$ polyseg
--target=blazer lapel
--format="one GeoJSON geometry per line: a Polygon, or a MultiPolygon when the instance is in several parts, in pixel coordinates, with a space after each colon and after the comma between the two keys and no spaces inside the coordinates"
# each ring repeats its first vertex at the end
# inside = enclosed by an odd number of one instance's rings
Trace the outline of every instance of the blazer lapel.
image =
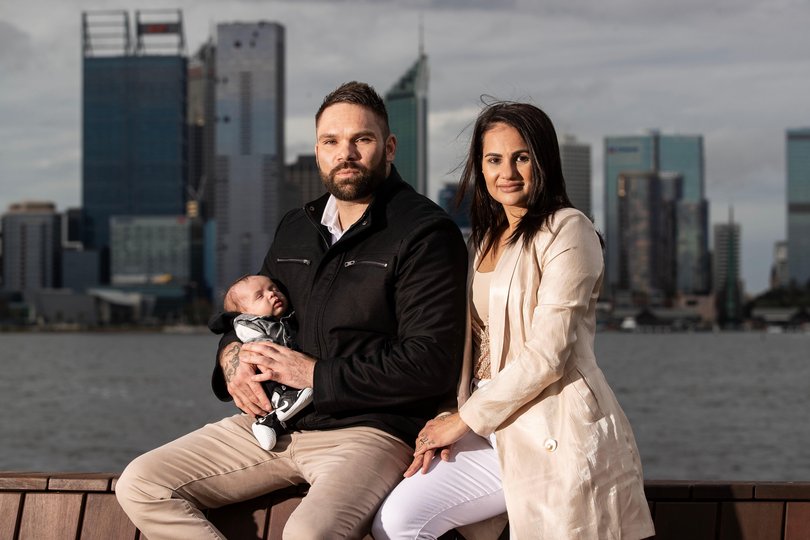
{"type": "MultiPolygon", "coordinates": [[[[472,354],[471,327],[471,310],[472,308],[468,300],[466,312],[465,342],[463,354],[462,370],[460,375],[457,393],[457,399],[459,409],[470,396],[470,385],[472,378],[473,363],[472,354]]],[[[478,250],[472,251],[470,242],[468,246],[469,251],[468,264],[468,273],[466,283],[467,299],[472,298],[472,283],[475,271],[478,265],[480,258],[480,253],[478,250]]]]}
{"type": "Polygon", "coordinates": [[[512,280],[523,250],[520,242],[507,247],[497,264],[491,281],[489,301],[488,328],[490,343],[491,377],[495,376],[501,369],[505,360],[504,348],[506,343],[504,339],[507,320],[507,306],[512,280]]]}

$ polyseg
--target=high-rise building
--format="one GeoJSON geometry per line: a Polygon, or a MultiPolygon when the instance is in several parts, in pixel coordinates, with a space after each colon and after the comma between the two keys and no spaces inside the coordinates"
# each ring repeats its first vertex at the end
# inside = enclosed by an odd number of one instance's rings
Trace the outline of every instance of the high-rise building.
{"type": "Polygon", "coordinates": [[[77,293],[82,293],[101,284],[100,277],[100,267],[99,252],[95,250],[86,250],[82,241],[83,213],[81,208],[68,208],[62,215],[61,228],[62,232],[61,243],[61,268],[62,274],[61,285],[63,289],[70,290],[77,293]]]}
{"type": "Polygon", "coordinates": [[[81,208],[68,208],[62,215],[62,237],[61,242],[63,248],[79,249],[83,247],[81,230],[83,218],[83,213],[81,208]]]}
{"type": "Polygon", "coordinates": [[[419,193],[427,194],[428,184],[428,69],[427,58],[420,45],[420,52],[417,60],[385,95],[385,102],[389,117],[389,124],[392,132],[397,138],[397,149],[394,164],[403,179],[414,187],[419,193]]]}
{"type": "Polygon", "coordinates": [[[439,192],[438,203],[451,217],[458,226],[466,238],[471,232],[470,212],[471,210],[472,194],[469,190],[465,195],[460,205],[455,204],[458,190],[458,183],[445,183],[444,187],[439,192]]]}
{"type": "Polygon", "coordinates": [[[664,178],[656,172],[641,171],[622,173],[619,178],[618,188],[619,202],[619,219],[621,234],[619,241],[619,273],[618,290],[631,292],[636,304],[647,305],[671,294],[674,284],[673,258],[674,250],[672,229],[674,212],[672,202],[668,197],[677,190],[677,182],[681,177],[664,178]]]}
{"type": "Polygon", "coordinates": [[[741,317],[742,284],[740,278],[740,256],[741,228],[739,224],[734,222],[733,209],[729,209],[729,223],[718,223],[714,225],[713,280],[713,286],[717,301],[718,318],[721,322],[726,321],[739,321],[741,317]]]}
{"type": "Polygon", "coordinates": [[[788,245],[786,241],[777,241],[774,245],[774,257],[770,279],[770,289],[776,289],[788,286],[790,282],[788,270],[788,245]]]}
{"type": "Polygon", "coordinates": [[[788,271],[790,281],[802,287],[810,282],[810,128],[787,130],[787,231],[788,271]]]}
{"type": "Polygon", "coordinates": [[[198,216],[204,220],[212,219],[213,215],[215,144],[215,46],[209,41],[202,45],[189,61],[188,72],[188,90],[187,111],[188,133],[188,169],[187,192],[189,202],[196,206],[198,216]]]}
{"type": "Polygon", "coordinates": [[[186,286],[198,286],[201,278],[202,236],[202,229],[200,221],[181,216],[119,216],[111,218],[110,226],[111,242],[111,280],[113,285],[122,286],[161,285],[186,286]]]}
{"type": "Polygon", "coordinates": [[[12,204],[2,218],[3,288],[8,291],[29,291],[47,288],[57,288],[61,286],[61,215],[55,212],[55,204],[48,202],[23,202],[12,204]]]}
{"type": "Polygon", "coordinates": [[[703,143],[703,137],[691,135],[658,135],[659,154],[658,171],[674,171],[683,177],[681,200],[697,202],[705,199],[705,169],[703,143]]]}
{"type": "Polygon", "coordinates": [[[135,11],[134,42],[127,11],[83,12],[83,76],[82,203],[84,214],[83,241],[86,248],[100,250],[104,261],[109,245],[109,222],[111,217],[121,215],[176,215],[184,212],[186,173],[186,92],[187,72],[181,12],[177,11],[135,11]]]}
{"type": "Polygon", "coordinates": [[[707,294],[710,288],[709,259],[708,247],[709,215],[708,203],[705,199],[700,201],[684,200],[679,200],[675,202],[676,249],[675,254],[676,290],[687,295],[700,294],[707,294]]]}
{"type": "Polygon", "coordinates": [[[299,207],[304,204],[310,202],[324,194],[326,190],[321,177],[320,172],[315,155],[299,155],[294,163],[286,165],[285,183],[287,184],[285,191],[291,197],[287,205],[288,210],[294,207],[299,207]]]}
{"type": "Polygon", "coordinates": [[[262,22],[221,24],[217,26],[216,55],[216,141],[215,190],[216,248],[216,296],[220,295],[239,276],[259,270],[282,213],[282,194],[284,167],[284,66],[285,28],[278,23],[262,22]]]}
{"type": "Polygon", "coordinates": [[[573,205],[593,220],[591,197],[591,148],[589,144],[581,143],[572,135],[565,135],[559,144],[563,176],[565,181],[567,194],[573,205]]]}
{"type": "Polygon", "coordinates": [[[608,293],[620,288],[620,268],[619,239],[622,235],[619,219],[619,179],[622,174],[629,172],[675,173],[681,177],[681,185],[677,200],[687,204],[676,215],[676,223],[674,245],[678,246],[676,256],[676,277],[677,291],[686,294],[705,292],[708,286],[708,220],[702,217],[708,207],[704,198],[704,164],[702,136],[662,135],[655,131],[646,135],[606,137],[604,167],[605,189],[606,273],[608,293]]]}

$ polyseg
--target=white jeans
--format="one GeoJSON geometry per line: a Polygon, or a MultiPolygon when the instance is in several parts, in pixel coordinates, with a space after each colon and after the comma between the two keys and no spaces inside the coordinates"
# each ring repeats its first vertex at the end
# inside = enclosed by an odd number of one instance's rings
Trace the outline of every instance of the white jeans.
{"type": "Polygon", "coordinates": [[[375,540],[392,539],[402,540],[433,539],[456,527],[478,522],[505,513],[506,509],[497,454],[494,445],[494,435],[487,439],[470,432],[454,445],[450,462],[435,459],[426,475],[419,472],[398,484],[383,503],[374,520],[372,532],[375,540]]]}

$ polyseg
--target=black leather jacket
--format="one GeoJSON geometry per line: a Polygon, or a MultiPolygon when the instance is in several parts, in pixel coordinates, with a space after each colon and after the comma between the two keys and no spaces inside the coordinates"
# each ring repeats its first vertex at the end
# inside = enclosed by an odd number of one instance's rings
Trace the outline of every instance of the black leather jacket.
{"type": "MultiPolygon", "coordinates": [[[[455,392],[461,366],[465,326],[467,253],[460,231],[441,208],[417,193],[393,171],[380,187],[365,214],[332,246],[330,234],[320,223],[328,195],[284,215],[261,270],[283,288],[296,312],[299,326],[297,340],[301,349],[317,358],[314,375],[314,408],[301,415],[291,428],[299,430],[330,429],[351,426],[376,426],[412,445],[417,433],[436,412],[439,403],[455,392]]],[[[214,370],[213,387],[219,399],[230,399],[218,363],[214,370]]],[[[220,349],[236,339],[230,334],[223,337],[220,349]]]]}

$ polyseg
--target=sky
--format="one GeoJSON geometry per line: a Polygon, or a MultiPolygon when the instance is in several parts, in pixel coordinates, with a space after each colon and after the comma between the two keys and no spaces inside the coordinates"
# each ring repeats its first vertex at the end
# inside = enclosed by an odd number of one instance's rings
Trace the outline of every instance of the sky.
{"type": "Polygon", "coordinates": [[[706,188],[712,223],[727,221],[731,205],[742,228],[742,277],[749,294],[767,290],[774,243],[786,236],[786,129],[810,126],[810,0],[605,0],[179,0],[161,2],[106,0],[2,0],[0,12],[0,212],[21,200],[52,200],[60,211],[81,205],[81,12],[85,10],[181,8],[189,54],[213,34],[217,23],[265,20],[282,23],[286,30],[286,161],[314,150],[314,113],[325,94],[344,81],[363,80],[384,94],[413,63],[418,55],[420,19],[424,29],[424,47],[429,59],[429,194],[434,197],[445,182],[456,182],[472,124],[484,95],[533,103],[548,112],[560,134],[571,134],[592,147],[593,207],[597,225],[603,228],[603,146],[604,136],[642,134],[653,128],[665,134],[703,135],[706,166],[706,188]]]}

